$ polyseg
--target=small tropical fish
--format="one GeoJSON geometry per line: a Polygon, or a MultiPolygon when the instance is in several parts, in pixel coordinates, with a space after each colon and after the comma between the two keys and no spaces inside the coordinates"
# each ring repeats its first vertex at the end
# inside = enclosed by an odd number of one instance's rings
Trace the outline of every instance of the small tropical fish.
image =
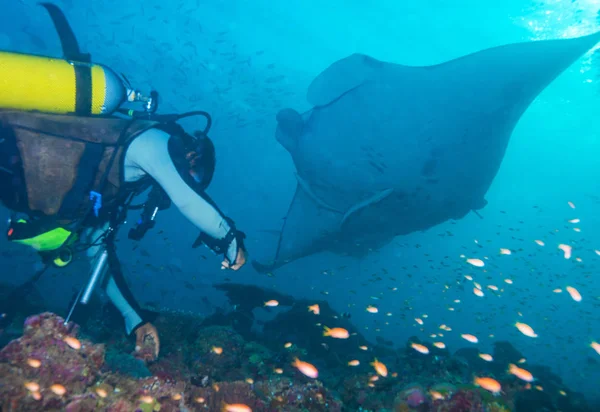
{"type": "Polygon", "coordinates": [[[293,361],[292,366],[296,367],[300,372],[309,377],[315,379],[318,377],[318,372],[317,368],[313,365],[307,362],[302,361],[300,360],[296,357],[293,361]]]}
{"type": "Polygon", "coordinates": [[[357,360],[352,360],[348,362],[348,366],[357,366],[361,363],[357,360]]]}
{"type": "Polygon", "coordinates": [[[376,357],[373,362],[369,364],[372,365],[377,373],[381,376],[385,377],[388,375],[388,371],[386,365],[379,361],[378,361],[376,357]]]}
{"type": "Polygon", "coordinates": [[[594,342],[591,343],[590,346],[592,348],[600,355],[600,343],[594,341],[594,342]]]}
{"type": "Polygon", "coordinates": [[[526,336],[533,338],[539,337],[538,336],[530,326],[524,323],[518,322],[516,322],[515,325],[520,332],[526,336]]]}
{"type": "Polygon", "coordinates": [[[371,305],[369,305],[368,307],[367,305],[366,311],[373,314],[378,313],[378,308],[371,305]]]}
{"type": "Polygon", "coordinates": [[[213,346],[211,350],[213,350],[211,351],[217,355],[221,355],[223,353],[223,349],[220,347],[213,346]]]}
{"type": "Polygon", "coordinates": [[[477,296],[479,297],[483,297],[484,296],[484,292],[478,288],[473,288],[473,293],[477,296]]]}
{"type": "Polygon", "coordinates": [[[320,308],[318,304],[313,304],[315,305],[308,306],[308,311],[312,312],[313,314],[318,315],[320,314],[320,308]]]}
{"type": "Polygon", "coordinates": [[[478,343],[478,339],[476,336],[469,334],[462,334],[461,337],[469,342],[474,343],[478,343]]]}
{"type": "Polygon", "coordinates": [[[444,397],[440,392],[432,390],[430,390],[429,393],[433,401],[439,400],[443,400],[444,398],[444,397]]]}
{"type": "Polygon", "coordinates": [[[78,350],[81,348],[81,344],[79,340],[75,338],[70,336],[66,336],[63,340],[67,345],[76,350],[78,350]]]}
{"type": "Polygon", "coordinates": [[[40,387],[38,383],[34,382],[25,382],[24,386],[25,386],[26,389],[32,392],[36,392],[39,391],[40,387]]]}
{"type": "Polygon", "coordinates": [[[534,379],[532,374],[528,371],[517,366],[513,364],[509,364],[509,366],[508,373],[512,374],[522,380],[528,382],[532,382],[534,379]]]}
{"type": "Polygon", "coordinates": [[[422,353],[423,354],[427,354],[429,353],[429,349],[424,345],[416,343],[412,343],[411,346],[414,349],[418,352],[422,353]]]}
{"type": "Polygon", "coordinates": [[[266,302],[265,301],[264,306],[272,307],[275,307],[279,305],[279,302],[276,300],[270,300],[266,302]]]}
{"type": "Polygon", "coordinates": [[[436,342],[432,344],[434,345],[434,346],[440,349],[443,349],[447,346],[442,342],[436,342]]]}
{"type": "Polygon", "coordinates": [[[101,388],[96,388],[95,390],[96,394],[102,398],[106,398],[108,396],[108,392],[105,389],[101,388]]]}
{"type": "Polygon", "coordinates": [[[364,345],[360,346],[359,345],[359,349],[363,350],[364,351],[368,350],[368,347],[364,345]]]}
{"type": "Polygon", "coordinates": [[[566,289],[569,294],[574,301],[579,302],[582,300],[582,296],[581,295],[577,289],[571,286],[567,286],[566,289]]]}
{"type": "Polygon", "coordinates": [[[489,354],[480,353],[479,356],[482,359],[489,362],[493,361],[493,357],[489,354]]]}
{"type": "Polygon", "coordinates": [[[500,254],[505,255],[510,255],[512,254],[511,250],[510,250],[506,248],[500,248],[500,254]]]}
{"type": "Polygon", "coordinates": [[[489,391],[493,394],[499,394],[501,391],[501,384],[496,380],[492,378],[486,377],[475,377],[474,380],[474,384],[483,388],[489,391]]]}
{"type": "Polygon", "coordinates": [[[142,395],[144,396],[140,396],[139,400],[144,403],[148,404],[152,404],[154,402],[154,398],[152,396],[146,395],[142,395]]]}
{"type": "Polygon", "coordinates": [[[468,263],[476,267],[484,267],[485,265],[485,263],[480,259],[474,258],[470,258],[466,260],[467,262],[468,263]]]}
{"type": "Polygon", "coordinates": [[[561,244],[557,247],[560,249],[564,252],[564,258],[569,260],[572,254],[572,247],[568,245],[564,244],[561,244]]]}
{"type": "Polygon", "coordinates": [[[335,328],[329,328],[325,326],[324,327],[323,337],[330,337],[340,339],[345,339],[349,338],[349,333],[346,329],[337,327],[335,328]]]}
{"type": "Polygon", "coordinates": [[[292,345],[292,343],[290,342],[286,342],[284,346],[286,349],[291,347],[292,345]]]}
{"type": "Polygon", "coordinates": [[[50,386],[50,390],[55,394],[59,396],[63,396],[67,391],[66,389],[63,385],[59,384],[54,384],[50,386]]]}
{"type": "Polygon", "coordinates": [[[252,409],[248,406],[244,404],[230,404],[224,403],[222,408],[222,412],[252,412],[252,409]]]}
{"type": "Polygon", "coordinates": [[[39,368],[41,365],[41,361],[37,359],[31,358],[30,357],[27,361],[27,363],[30,367],[35,368],[39,368]]]}

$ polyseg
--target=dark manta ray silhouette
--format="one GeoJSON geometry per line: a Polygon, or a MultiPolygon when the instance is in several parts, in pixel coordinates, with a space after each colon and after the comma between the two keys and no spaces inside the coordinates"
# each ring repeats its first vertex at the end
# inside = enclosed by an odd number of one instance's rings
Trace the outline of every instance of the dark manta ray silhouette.
{"type": "Polygon", "coordinates": [[[295,259],[326,250],[351,254],[359,248],[377,248],[390,241],[394,236],[427,229],[449,219],[458,219],[485,206],[484,197],[499,168],[512,132],[522,114],[541,91],[577,59],[600,41],[600,33],[573,39],[517,43],[484,50],[438,65],[423,67],[412,67],[379,61],[365,55],[355,54],[334,63],[314,79],[308,90],[307,99],[315,107],[302,115],[290,108],[278,112],[276,138],[289,152],[296,166],[298,184],[281,232],[274,261],[268,264],[253,263],[259,271],[271,270],[295,259]]]}

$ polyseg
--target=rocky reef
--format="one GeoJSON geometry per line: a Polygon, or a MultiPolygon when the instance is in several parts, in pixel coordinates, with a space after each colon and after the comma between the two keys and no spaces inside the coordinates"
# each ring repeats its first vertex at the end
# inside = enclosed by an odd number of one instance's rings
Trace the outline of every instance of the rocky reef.
{"type": "MultiPolygon", "coordinates": [[[[323,339],[323,327],[315,329],[315,314],[307,310],[305,301],[285,301],[290,308],[265,325],[262,334],[245,335],[249,325],[229,322],[239,318],[239,312],[231,316],[224,312],[205,319],[190,313],[160,312],[153,321],[161,335],[161,352],[158,361],[146,363],[134,356],[134,344],[114,323],[120,319],[109,312],[67,324],[57,315],[47,312],[27,317],[20,328],[12,324],[11,335],[19,334],[0,350],[0,411],[229,411],[400,411],[472,412],[528,411],[568,411],[581,412],[597,410],[586,404],[582,396],[568,389],[553,372],[541,365],[523,365],[536,376],[535,382],[529,383],[507,373],[508,364],[519,362],[524,356],[508,342],[497,342],[492,361],[483,361],[476,350],[461,349],[454,353],[414,337],[399,348],[393,349],[387,344],[373,344],[357,333],[346,339],[323,339]],[[318,371],[318,378],[308,377],[295,362],[296,358],[307,362],[318,371]],[[488,377],[502,387],[500,391],[474,384],[474,377],[488,377]]],[[[335,325],[357,331],[348,319],[336,313],[324,301],[319,303],[322,318],[336,318],[335,325]]],[[[243,294],[236,287],[235,295],[242,299],[243,294]]],[[[251,311],[258,303],[244,306],[251,311]]]]}

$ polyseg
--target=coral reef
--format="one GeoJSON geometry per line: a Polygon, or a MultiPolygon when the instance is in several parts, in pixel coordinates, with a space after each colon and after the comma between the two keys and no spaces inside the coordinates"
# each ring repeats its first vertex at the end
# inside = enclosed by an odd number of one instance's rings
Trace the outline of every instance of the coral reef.
{"type": "MultiPolygon", "coordinates": [[[[483,362],[473,350],[461,349],[453,354],[414,337],[394,351],[385,341],[374,345],[357,333],[350,346],[347,340],[323,339],[321,327],[315,327],[315,315],[306,309],[311,302],[297,300],[290,303],[290,309],[264,325],[265,333],[251,340],[229,323],[229,317],[214,317],[209,321],[190,313],[164,312],[156,315],[153,322],[161,334],[161,354],[157,361],[145,364],[133,355],[134,343],[114,323],[122,320],[109,311],[100,318],[76,318],[80,324],[68,323],[58,316],[48,312],[28,317],[23,322],[22,336],[12,340],[0,352],[0,412],[41,410],[88,411],[222,411],[228,404],[244,404],[254,412],[349,411],[491,412],[556,410],[577,412],[592,411],[582,396],[569,390],[551,370],[541,365],[526,365],[538,381],[530,385],[506,373],[507,365],[523,357],[509,342],[498,342],[491,362],[483,362]],[[291,365],[296,357],[310,363],[320,372],[317,379],[309,378],[291,365]],[[486,376],[497,380],[502,389],[494,394],[474,384],[474,376],[486,376]],[[386,365],[387,372],[382,375],[373,368],[373,358],[386,365]],[[431,352],[425,356],[412,348],[413,343],[424,345],[431,352]],[[367,346],[368,350],[357,351],[356,342],[367,346]],[[219,319],[224,320],[226,325],[217,325],[219,319]]],[[[332,311],[326,302],[318,302],[322,313],[328,313],[338,322],[334,326],[357,331],[348,319],[332,311]]],[[[10,325],[12,336],[22,333],[16,325],[10,325]]],[[[236,299],[241,299],[243,288],[234,288],[236,299]]]]}
{"type": "MultiPolygon", "coordinates": [[[[164,359],[148,366],[154,376],[138,379],[120,372],[132,372],[122,365],[119,372],[107,371],[110,367],[105,361],[105,346],[79,338],[79,326],[72,323],[65,325],[63,319],[51,313],[43,313],[27,318],[22,337],[12,341],[0,351],[0,411],[64,410],[69,412],[98,410],[111,411],[183,411],[198,410],[219,411],[226,404],[244,404],[256,411],[341,411],[341,404],[317,380],[300,382],[275,375],[257,382],[247,376],[247,371],[263,369],[271,355],[267,349],[257,343],[246,343],[231,329],[221,327],[207,328],[201,331],[192,342],[188,354],[195,350],[200,354],[196,364],[185,373],[178,371],[184,358],[170,352],[164,359]],[[212,349],[216,343],[223,345],[223,352],[219,355],[212,349]],[[195,379],[194,373],[204,374],[209,379],[195,379]]],[[[137,362],[128,354],[113,355],[118,359],[129,359],[125,363],[137,362]]],[[[267,373],[263,370],[257,377],[267,373]]]]}

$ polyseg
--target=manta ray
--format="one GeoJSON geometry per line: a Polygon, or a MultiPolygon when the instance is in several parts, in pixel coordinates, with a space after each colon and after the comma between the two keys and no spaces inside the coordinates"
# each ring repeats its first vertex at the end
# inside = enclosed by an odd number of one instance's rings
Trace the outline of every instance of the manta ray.
{"type": "Polygon", "coordinates": [[[383,246],[396,236],[425,230],[450,219],[461,219],[471,211],[477,211],[486,205],[485,195],[499,169],[513,130],[522,115],[535,98],[560,74],[600,41],[599,32],[579,38],[516,43],[487,49],[434,66],[416,67],[380,61],[363,54],[354,54],[333,63],[315,78],[308,88],[307,99],[313,108],[303,115],[292,109],[283,109],[277,115],[276,139],[290,154],[296,169],[297,188],[284,221],[274,258],[268,263],[252,262],[258,271],[269,271],[300,258],[323,251],[352,254],[383,246]]]}

